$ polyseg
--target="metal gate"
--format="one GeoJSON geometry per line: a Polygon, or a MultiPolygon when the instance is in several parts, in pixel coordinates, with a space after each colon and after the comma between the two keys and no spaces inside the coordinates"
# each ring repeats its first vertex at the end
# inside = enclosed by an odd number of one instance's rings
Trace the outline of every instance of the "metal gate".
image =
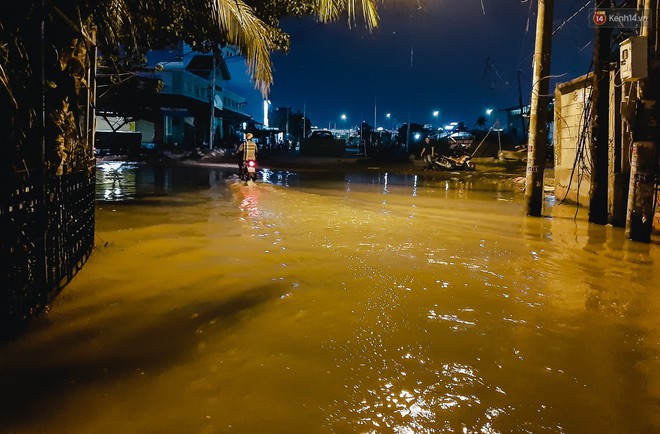
{"type": "Polygon", "coordinates": [[[0,26],[1,57],[0,92],[0,262],[0,341],[13,336],[27,325],[32,317],[46,312],[49,304],[64,285],[69,282],[89,257],[94,245],[95,160],[93,150],[96,65],[96,46],[93,33],[77,28],[57,14],[50,15],[35,7],[21,22],[3,22],[0,26]]]}

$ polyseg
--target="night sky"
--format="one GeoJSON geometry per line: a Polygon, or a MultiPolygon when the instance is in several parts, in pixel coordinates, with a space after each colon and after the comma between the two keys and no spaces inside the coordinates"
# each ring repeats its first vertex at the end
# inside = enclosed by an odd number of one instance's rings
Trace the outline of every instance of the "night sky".
{"type": "MultiPolygon", "coordinates": [[[[518,74],[520,70],[523,103],[529,104],[537,4],[534,0],[405,0],[380,6],[381,24],[372,34],[361,28],[348,28],[346,19],[330,24],[319,24],[311,19],[289,19],[282,22],[283,27],[292,37],[289,54],[277,53],[273,54],[274,80],[270,97],[273,107],[287,107],[305,112],[315,126],[345,128],[348,124],[357,125],[362,121],[387,127],[407,121],[437,125],[455,121],[471,126],[490,108],[497,110],[519,105],[518,74]],[[348,121],[341,121],[341,113],[347,114],[348,121]],[[436,119],[432,114],[437,109],[441,115],[436,119]],[[389,112],[392,117],[388,122],[384,115],[389,112]]],[[[558,28],[553,39],[552,84],[570,80],[589,71],[593,47],[593,30],[590,26],[589,8],[594,4],[585,0],[556,0],[554,29],[558,28]]]]}

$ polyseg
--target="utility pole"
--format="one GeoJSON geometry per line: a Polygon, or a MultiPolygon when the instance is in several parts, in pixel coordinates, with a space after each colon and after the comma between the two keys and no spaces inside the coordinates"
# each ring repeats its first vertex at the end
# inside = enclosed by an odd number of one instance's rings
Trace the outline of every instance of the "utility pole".
{"type": "Polygon", "coordinates": [[[214,132],[215,122],[215,102],[216,88],[217,56],[217,49],[214,47],[212,55],[211,85],[210,100],[210,110],[209,143],[209,149],[213,149],[214,132]]]}
{"type": "Polygon", "coordinates": [[[375,131],[377,127],[376,122],[377,124],[377,96],[375,96],[374,99],[374,121],[373,128],[375,131]]]}
{"type": "Polygon", "coordinates": [[[638,84],[638,100],[633,133],[633,143],[626,225],[625,231],[628,238],[635,241],[650,242],[653,228],[653,206],[656,193],[655,184],[658,168],[658,143],[660,123],[660,114],[656,103],[660,98],[660,66],[658,58],[658,48],[657,44],[658,28],[654,25],[652,34],[650,27],[657,12],[656,2],[649,0],[640,0],[637,6],[643,6],[645,14],[649,20],[640,27],[640,36],[645,37],[648,45],[648,77],[638,84]]]}
{"type": "Polygon", "coordinates": [[[528,156],[526,178],[525,200],[526,204],[526,214],[530,216],[542,216],[544,178],[545,154],[548,140],[547,121],[550,98],[549,89],[552,30],[554,0],[539,0],[538,5],[535,46],[533,65],[533,83],[530,113],[530,126],[528,144],[528,156]]]}
{"type": "Polygon", "coordinates": [[[608,222],[616,227],[625,227],[629,180],[630,176],[629,155],[628,151],[631,147],[629,106],[630,108],[630,92],[631,82],[623,82],[620,77],[620,70],[616,62],[610,71],[609,100],[610,112],[609,129],[608,184],[608,222]]]}
{"type": "MultiPolygon", "coordinates": [[[[594,67],[592,99],[591,123],[592,137],[591,156],[592,162],[589,213],[589,222],[604,225],[608,223],[608,173],[609,146],[608,141],[609,130],[608,126],[609,116],[609,63],[611,55],[610,41],[611,41],[612,28],[603,28],[595,25],[594,36],[594,44],[593,63],[594,67]]],[[[597,9],[609,6],[609,0],[599,0],[595,3],[597,9]]]]}
{"type": "MultiPolygon", "coordinates": [[[[630,166],[632,146],[632,135],[634,123],[634,110],[637,99],[635,81],[622,80],[620,59],[612,59],[610,71],[610,119],[609,123],[610,137],[608,170],[609,174],[608,201],[608,222],[616,227],[625,228],[626,224],[630,177],[630,166]]],[[[627,0],[619,4],[619,8],[641,9],[644,4],[637,5],[637,0],[627,0]]]]}

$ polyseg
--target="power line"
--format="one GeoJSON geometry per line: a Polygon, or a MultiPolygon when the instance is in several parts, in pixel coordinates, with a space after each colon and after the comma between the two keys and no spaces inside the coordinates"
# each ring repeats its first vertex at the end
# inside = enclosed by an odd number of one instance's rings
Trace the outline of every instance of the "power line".
{"type": "Polygon", "coordinates": [[[589,0],[576,12],[571,16],[565,20],[554,30],[552,34],[553,36],[581,12],[591,3],[591,0],[589,0]]]}

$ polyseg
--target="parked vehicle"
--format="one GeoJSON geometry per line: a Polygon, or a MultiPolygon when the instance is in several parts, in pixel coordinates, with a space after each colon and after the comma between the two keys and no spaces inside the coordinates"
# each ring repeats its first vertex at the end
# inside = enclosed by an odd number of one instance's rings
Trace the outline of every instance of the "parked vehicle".
{"type": "Polygon", "coordinates": [[[313,156],[340,157],[344,155],[346,144],[346,140],[336,138],[330,130],[314,130],[309,137],[302,140],[300,146],[300,156],[313,156]]]}
{"type": "Polygon", "coordinates": [[[332,132],[328,130],[314,130],[309,137],[309,138],[316,139],[333,139],[335,138],[332,132]]]}

